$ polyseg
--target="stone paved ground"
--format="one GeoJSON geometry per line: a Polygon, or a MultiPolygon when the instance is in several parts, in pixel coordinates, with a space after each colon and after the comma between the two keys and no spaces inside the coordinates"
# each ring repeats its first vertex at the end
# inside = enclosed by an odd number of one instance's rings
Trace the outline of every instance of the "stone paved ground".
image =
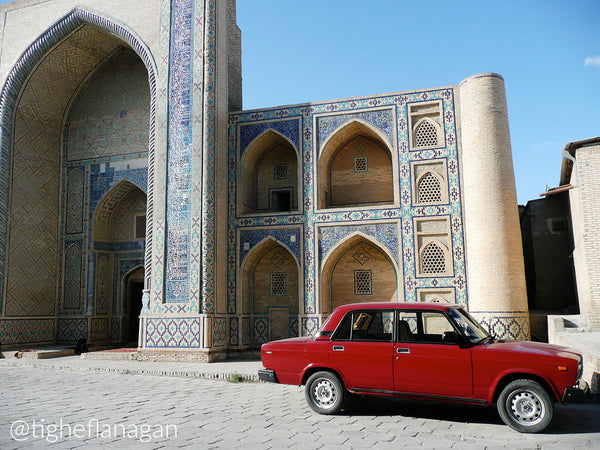
{"type": "Polygon", "coordinates": [[[220,380],[129,374],[87,372],[76,370],[0,365],[0,449],[49,447],[54,448],[102,447],[115,448],[238,448],[251,449],[408,448],[538,448],[551,449],[600,448],[600,405],[581,405],[558,409],[555,425],[547,434],[535,435],[520,434],[502,425],[494,409],[396,400],[368,399],[354,404],[348,412],[337,416],[319,416],[306,406],[302,388],[262,383],[231,383],[220,380]]]}

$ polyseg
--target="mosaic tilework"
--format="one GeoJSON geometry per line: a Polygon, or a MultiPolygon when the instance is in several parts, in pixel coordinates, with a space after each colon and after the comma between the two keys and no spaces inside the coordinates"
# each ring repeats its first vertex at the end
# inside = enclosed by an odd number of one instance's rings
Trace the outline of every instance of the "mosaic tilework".
{"type": "Polygon", "coordinates": [[[119,342],[121,339],[122,334],[121,331],[121,322],[122,322],[120,318],[112,318],[110,322],[110,338],[111,342],[119,342]]]}
{"type": "Polygon", "coordinates": [[[90,336],[90,342],[99,342],[106,341],[109,337],[109,319],[102,318],[98,320],[94,318],[90,320],[90,329],[91,327],[90,336]]]}
{"type": "Polygon", "coordinates": [[[169,318],[162,319],[150,318],[146,319],[146,338],[145,347],[152,348],[197,348],[201,347],[201,318],[196,317],[194,318],[169,318]]]}
{"type": "Polygon", "coordinates": [[[65,229],[67,234],[74,234],[81,233],[83,228],[84,188],[85,179],[84,172],[81,168],[70,168],[67,172],[67,201],[66,224],[65,229]]]}
{"type": "Polygon", "coordinates": [[[171,0],[170,82],[169,89],[169,125],[167,192],[166,205],[167,216],[166,237],[166,285],[165,302],[186,302],[188,298],[189,245],[190,229],[190,190],[192,126],[192,101],[191,92],[193,81],[192,65],[193,47],[192,39],[194,2],[189,0],[171,0]]]}
{"type": "MultiPolygon", "coordinates": [[[[241,239],[242,234],[252,227],[265,227],[260,236],[281,233],[282,225],[302,223],[304,227],[303,246],[300,250],[305,282],[305,314],[317,314],[315,275],[321,257],[339,242],[358,232],[371,236],[389,250],[403,268],[403,297],[408,301],[416,301],[416,289],[421,288],[453,288],[458,303],[466,304],[466,278],[462,229],[462,213],[454,104],[454,93],[452,89],[411,92],[317,104],[295,106],[270,110],[231,114],[229,120],[229,207],[228,312],[233,313],[236,307],[236,274],[247,251],[242,243],[261,240],[258,236],[241,239]],[[315,209],[315,164],[318,160],[318,150],[328,137],[352,120],[362,121],[373,127],[389,139],[399,172],[396,196],[400,201],[399,205],[364,209],[354,208],[321,211],[315,209]],[[302,168],[304,213],[272,216],[236,216],[236,189],[241,149],[245,148],[254,137],[285,117],[302,117],[302,168]],[[449,277],[416,277],[413,217],[433,217],[445,215],[450,217],[454,275],[449,277]],[[440,205],[413,207],[410,162],[431,159],[446,159],[449,203],[440,205]],[[408,103],[427,102],[440,99],[445,147],[410,151],[408,129],[408,103]],[[236,242],[236,230],[240,229],[240,240],[236,242]],[[260,130],[254,123],[260,119],[260,130]]],[[[319,317],[303,317],[300,326],[302,334],[311,333],[319,324],[319,317]]],[[[254,336],[263,336],[255,326],[254,336]]]]}
{"type": "Polygon", "coordinates": [[[278,242],[283,244],[296,258],[299,263],[302,259],[300,246],[301,242],[300,233],[303,231],[299,228],[286,228],[282,229],[272,228],[270,229],[262,229],[244,230],[240,231],[240,252],[239,263],[240,265],[248,253],[258,244],[268,237],[274,238],[278,242]],[[295,237],[295,242],[292,241],[293,237],[295,237]]]}
{"type": "Polygon", "coordinates": [[[239,146],[240,158],[251,142],[265,131],[269,129],[279,132],[290,140],[294,144],[296,148],[300,148],[299,124],[297,119],[290,120],[276,121],[265,123],[256,123],[240,126],[240,142],[239,146]]]}
{"type": "Polygon", "coordinates": [[[72,319],[68,319],[58,318],[58,342],[75,342],[81,338],[88,339],[88,320],[84,318],[72,319]]]}
{"type": "Polygon", "coordinates": [[[240,345],[239,326],[239,318],[237,317],[232,317],[230,318],[229,327],[229,345],[232,346],[238,346],[240,345]]]}
{"type": "Polygon", "coordinates": [[[65,271],[64,292],[63,309],[79,309],[82,296],[82,275],[83,271],[82,250],[81,243],[74,242],[67,246],[65,253],[65,271]]]}
{"type": "Polygon", "coordinates": [[[380,111],[372,111],[364,113],[346,114],[341,114],[329,116],[325,116],[317,118],[317,147],[320,154],[323,144],[334,131],[338,130],[345,124],[351,121],[356,120],[368,123],[372,125],[377,129],[383,132],[388,138],[388,142],[394,142],[394,123],[393,110],[388,108],[380,111]]]}
{"type": "Polygon", "coordinates": [[[396,223],[383,223],[374,225],[352,225],[333,227],[320,227],[321,239],[319,242],[319,260],[321,263],[323,258],[332,247],[337,243],[345,239],[349,235],[354,234],[358,232],[371,237],[377,242],[383,244],[395,257],[397,263],[401,264],[400,255],[398,233],[398,228],[396,223]]]}
{"type": "Polygon", "coordinates": [[[523,313],[489,312],[475,312],[471,311],[471,313],[490,333],[500,339],[511,340],[529,340],[530,334],[529,313],[523,313]]]}
{"type": "Polygon", "coordinates": [[[227,345],[228,328],[227,324],[228,324],[227,318],[223,317],[215,317],[212,321],[212,347],[223,347],[227,345]]]}
{"type": "Polygon", "coordinates": [[[258,345],[262,345],[264,343],[268,341],[268,317],[258,317],[254,316],[254,344],[258,345]]]}
{"type": "Polygon", "coordinates": [[[35,343],[50,342],[54,341],[54,326],[55,322],[53,318],[51,319],[30,319],[8,320],[0,320],[0,335],[2,338],[2,345],[7,345],[23,343],[35,343]]]}

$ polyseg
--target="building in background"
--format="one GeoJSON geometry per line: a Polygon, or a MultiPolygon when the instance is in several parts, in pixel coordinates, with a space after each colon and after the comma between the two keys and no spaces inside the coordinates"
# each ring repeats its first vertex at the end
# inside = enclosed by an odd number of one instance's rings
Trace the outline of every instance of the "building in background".
{"type": "Polygon", "coordinates": [[[0,339],[3,345],[61,342],[138,342],[141,357],[181,360],[212,360],[253,348],[268,340],[313,333],[335,307],[348,302],[389,301],[436,301],[462,304],[500,338],[525,339],[531,335],[503,77],[496,74],[476,74],[457,85],[248,111],[242,109],[241,34],[236,24],[235,1],[147,0],[18,0],[0,8],[3,21],[0,112],[0,339]]]}

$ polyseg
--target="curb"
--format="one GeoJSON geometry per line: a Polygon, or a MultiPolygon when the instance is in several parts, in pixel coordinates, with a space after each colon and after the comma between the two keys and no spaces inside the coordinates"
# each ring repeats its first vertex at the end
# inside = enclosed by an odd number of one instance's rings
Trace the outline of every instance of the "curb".
{"type": "Polygon", "coordinates": [[[237,379],[240,381],[230,381],[233,382],[259,382],[258,375],[239,374],[234,371],[226,373],[208,373],[200,371],[153,370],[151,369],[136,369],[114,368],[92,367],[77,367],[61,365],[33,363],[24,363],[8,361],[0,361],[0,366],[23,367],[28,367],[55,370],[70,370],[99,373],[111,373],[131,375],[140,375],[161,376],[215,380],[219,380],[228,381],[237,379]]]}

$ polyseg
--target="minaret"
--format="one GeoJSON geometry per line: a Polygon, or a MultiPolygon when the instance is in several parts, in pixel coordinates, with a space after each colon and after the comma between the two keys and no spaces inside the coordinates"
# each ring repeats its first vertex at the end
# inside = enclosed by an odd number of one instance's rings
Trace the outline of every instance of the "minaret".
{"type": "Polygon", "coordinates": [[[498,74],[488,73],[473,76],[460,83],[460,100],[462,139],[462,165],[464,204],[464,222],[468,284],[468,308],[475,317],[500,336],[521,339],[529,339],[529,320],[521,236],[509,130],[506,97],[503,78],[498,74]]]}

